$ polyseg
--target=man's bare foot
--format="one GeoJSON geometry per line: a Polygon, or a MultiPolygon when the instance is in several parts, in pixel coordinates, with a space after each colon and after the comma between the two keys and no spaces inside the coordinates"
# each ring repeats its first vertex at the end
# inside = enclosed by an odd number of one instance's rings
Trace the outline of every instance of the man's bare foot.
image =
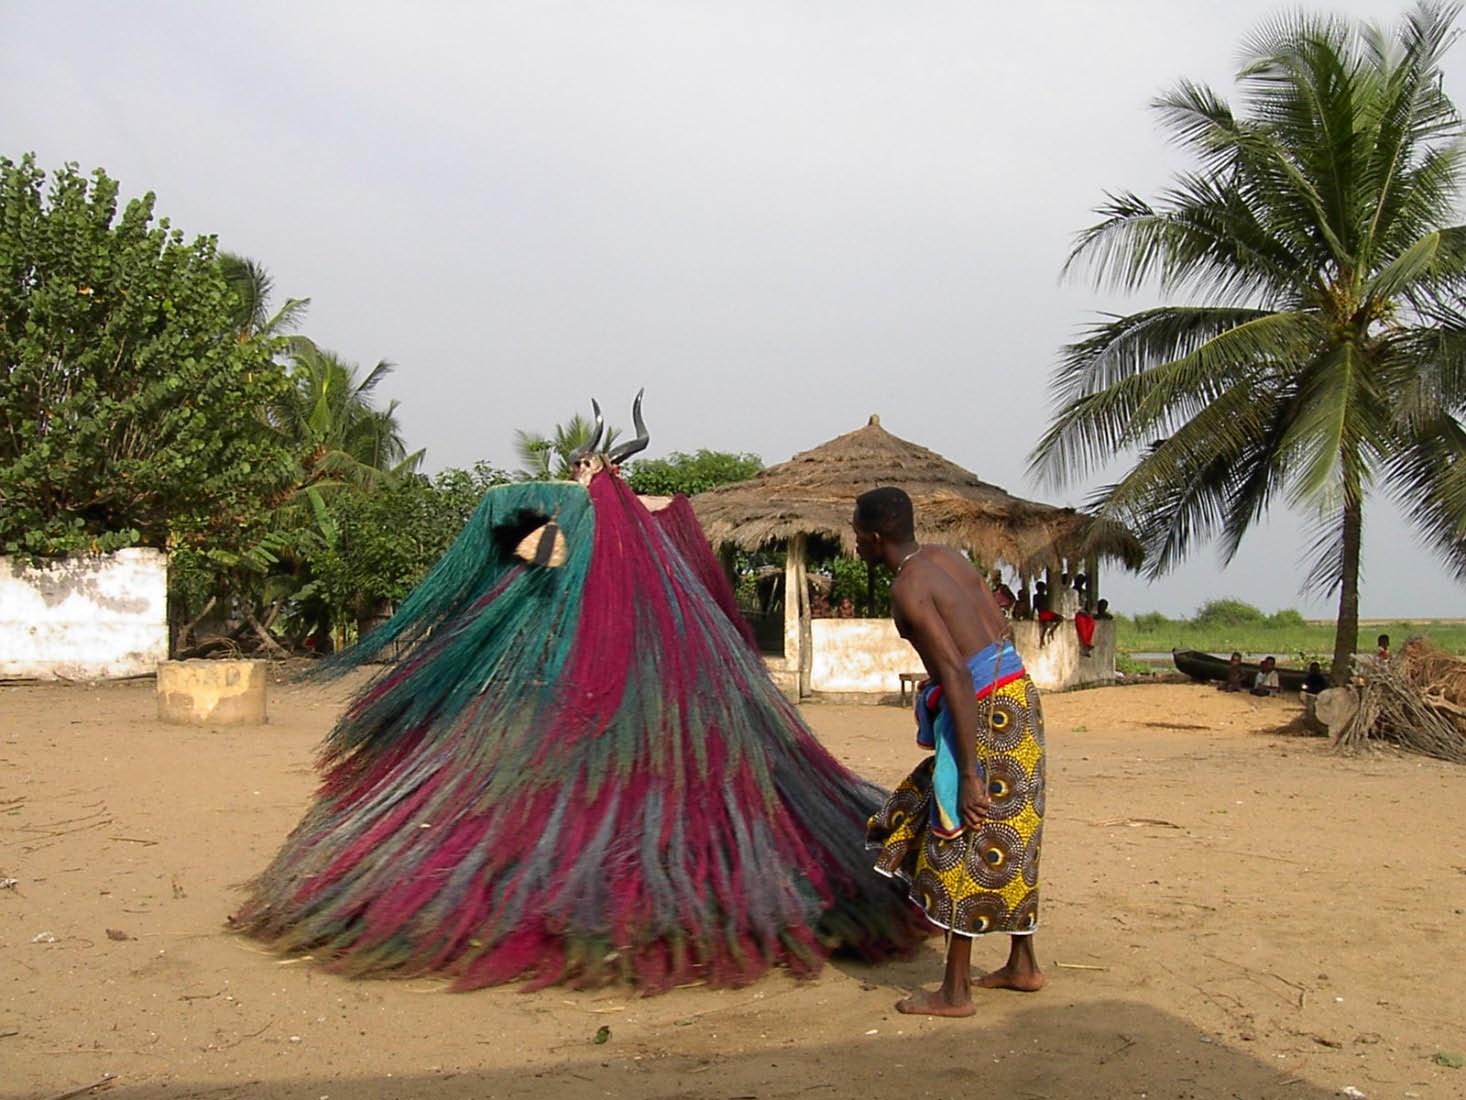
{"type": "Polygon", "coordinates": [[[1036,992],[1046,984],[1046,977],[1039,971],[1028,968],[1020,968],[1006,965],[976,979],[973,984],[977,987],[988,989],[1005,989],[1026,992],[1036,992]]]}
{"type": "Polygon", "coordinates": [[[977,1009],[970,999],[959,1001],[949,1000],[941,989],[931,992],[918,992],[898,1002],[895,1007],[902,1014],[921,1014],[945,1017],[964,1017],[973,1015],[977,1009]]]}

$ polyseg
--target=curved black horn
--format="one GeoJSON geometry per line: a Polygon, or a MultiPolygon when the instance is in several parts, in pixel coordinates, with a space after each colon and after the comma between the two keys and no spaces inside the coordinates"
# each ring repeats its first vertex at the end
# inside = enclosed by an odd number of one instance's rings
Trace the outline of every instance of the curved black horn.
{"type": "Polygon", "coordinates": [[[638,390],[633,406],[633,423],[638,433],[637,437],[616,447],[607,457],[612,464],[618,464],[627,458],[645,449],[649,442],[649,435],[641,414],[641,406],[645,388],[638,390]]]}
{"type": "Polygon", "coordinates": [[[594,419],[595,431],[591,437],[586,443],[572,451],[567,457],[568,464],[572,466],[578,461],[595,452],[599,445],[604,429],[604,419],[597,401],[593,397],[591,401],[594,412],[594,419]]]}

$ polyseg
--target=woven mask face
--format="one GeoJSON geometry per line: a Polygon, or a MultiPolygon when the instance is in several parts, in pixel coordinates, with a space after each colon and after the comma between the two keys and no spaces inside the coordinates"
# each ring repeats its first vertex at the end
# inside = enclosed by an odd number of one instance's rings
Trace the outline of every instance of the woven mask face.
{"type": "Polygon", "coordinates": [[[590,454],[576,460],[572,472],[573,479],[582,485],[588,486],[595,474],[607,468],[606,458],[599,454],[590,454]]]}

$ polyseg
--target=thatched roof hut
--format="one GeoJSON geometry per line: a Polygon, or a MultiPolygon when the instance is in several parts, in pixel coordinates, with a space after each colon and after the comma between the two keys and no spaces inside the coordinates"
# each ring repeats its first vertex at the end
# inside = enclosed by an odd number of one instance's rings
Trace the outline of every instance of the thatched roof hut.
{"type": "MultiPolygon", "coordinates": [[[[811,537],[836,545],[849,555],[855,552],[851,521],[857,496],[879,485],[897,485],[908,492],[916,505],[917,539],[965,548],[986,568],[1004,563],[1027,578],[1082,562],[1097,596],[1097,558],[1107,557],[1138,566],[1142,550],[1132,535],[1120,528],[1100,526],[1079,511],[1019,499],[928,449],[890,434],[874,415],[866,425],[760,472],[749,480],[713,489],[691,498],[698,519],[714,546],[756,550],[775,543],[787,544],[783,591],[798,595],[784,601],[782,655],[765,657],[771,672],[794,700],[820,693],[854,691],[875,697],[912,678],[918,659],[888,619],[828,620],[812,618],[806,564],[811,537]]],[[[1091,652],[1082,653],[1072,630],[1042,643],[1036,622],[1014,622],[1015,639],[1036,681],[1045,687],[1113,679],[1113,631],[1104,632],[1091,652]]]]}
{"type": "Polygon", "coordinates": [[[1133,566],[1139,564],[1140,546],[1125,530],[1099,526],[1081,512],[1017,498],[928,449],[889,433],[874,414],[866,425],[764,470],[749,480],[712,489],[692,498],[693,507],[711,543],[753,550],[798,536],[817,536],[839,545],[848,555],[856,552],[850,522],[857,495],[879,485],[897,485],[909,493],[916,507],[918,539],[965,547],[986,565],[1002,562],[1029,576],[1061,565],[1062,560],[1080,561],[1094,557],[1111,557],[1133,566]]]}

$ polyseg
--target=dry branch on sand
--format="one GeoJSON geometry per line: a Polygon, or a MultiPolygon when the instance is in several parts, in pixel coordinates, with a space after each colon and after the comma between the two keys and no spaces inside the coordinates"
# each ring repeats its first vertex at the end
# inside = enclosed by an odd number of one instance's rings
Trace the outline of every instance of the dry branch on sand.
{"type": "Polygon", "coordinates": [[[1422,638],[1411,638],[1393,660],[1373,662],[1360,668],[1357,709],[1335,737],[1335,747],[1342,751],[1357,751],[1373,741],[1388,741],[1405,750],[1457,763],[1466,763],[1466,661],[1435,648],[1422,638]]]}

